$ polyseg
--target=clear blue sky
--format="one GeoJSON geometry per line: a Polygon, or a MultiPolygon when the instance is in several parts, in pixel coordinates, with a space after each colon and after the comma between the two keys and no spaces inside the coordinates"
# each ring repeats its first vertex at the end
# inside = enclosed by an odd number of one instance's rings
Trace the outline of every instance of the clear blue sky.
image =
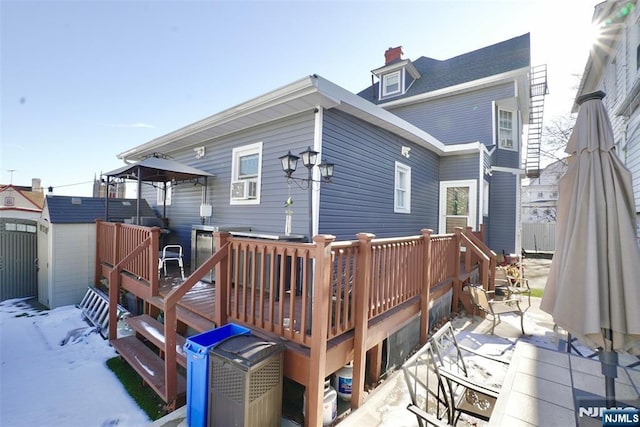
{"type": "Polygon", "coordinates": [[[14,1],[0,0],[0,138],[0,183],[9,184],[12,172],[14,185],[31,185],[31,178],[40,177],[44,187],[54,186],[54,194],[90,196],[91,182],[95,176],[123,165],[115,155],[159,136],[301,78],[314,72],[355,93],[371,84],[371,70],[382,65],[386,48],[402,45],[405,58],[416,59],[421,56],[445,59],[529,32],[532,40],[532,65],[548,64],[550,93],[547,99],[545,119],[568,114],[577,83],[587,61],[590,22],[596,0],[358,1],[253,1],[14,1]]]}

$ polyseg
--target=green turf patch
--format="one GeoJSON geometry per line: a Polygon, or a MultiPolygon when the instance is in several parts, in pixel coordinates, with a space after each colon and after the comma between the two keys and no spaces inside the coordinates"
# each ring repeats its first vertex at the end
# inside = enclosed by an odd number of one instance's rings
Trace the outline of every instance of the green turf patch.
{"type": "Polygon", "coordinates": [[[541,298],[543,294],[544,290],[545,289],[539,288],[532,288],[531,291],[531,296],[541,298]]]}
{"type": "Polygon", "coordinates": [[[106,365],[116,375],[123,385],[126,390],[129,394],[152,421],[154,421],[164,416],[168,412],[164,409],[165,404],[155,393],[149,386],[143,386],[143,382],[138,374],[125,362],[119,357],[114,357],[106,361],[106,365]]]}

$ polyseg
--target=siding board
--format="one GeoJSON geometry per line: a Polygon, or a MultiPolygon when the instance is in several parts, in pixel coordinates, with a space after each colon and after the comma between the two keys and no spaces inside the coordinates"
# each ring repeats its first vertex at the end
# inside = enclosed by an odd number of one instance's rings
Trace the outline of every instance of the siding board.
{"type": "Polygon", "coordinates": [[[335,159],[336,169],[333,184],[322,186],[319,231],[336,235],[338,239],[353,239],[357,232],[371,232],[380,237],[398,236],[416,234],[423,228],[437,228],[439,159],[435,154],[397,136],[339,111],[329,110],[324,113],[323,134],[323,148],[327,159],[335,159]],[[411,166],[411,214],[394,213],[395,161],[411,166]],[[402,146],[411,146],[409,159],[401,155],[402,146]]]}

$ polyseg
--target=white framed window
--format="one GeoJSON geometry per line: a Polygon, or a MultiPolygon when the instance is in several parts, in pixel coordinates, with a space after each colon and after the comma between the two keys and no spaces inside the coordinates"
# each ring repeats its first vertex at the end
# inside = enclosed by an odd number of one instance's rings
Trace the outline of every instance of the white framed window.
{"type": "Polygon", "coordinates": [[[503,110],[499,109],[498,112],[498,147],[509,150],[515,150],[514,137],[514,127],[513,112],[511,111],[503,110]]]}
{"type": "Polygon", "coordinates": [[[261,175],[262,155],[262,142],[257,143],[235,148],[232,151],[232,166],[230,196],[230,204],[260,204],[261,175]]]}
{"type": "Polygon", "coordinates": [[[395,163],[394,212],[399,213],[410,213],[411,209],[411,168],[408,166],[396,161],[395,163]]]}
{"type": "Polygon", "coordinates": [[[516,148],[514,143],[515,127],[514,113],[511,111],[500,109],[498,111],[498,142],[499,148],[504,149],[515,150],[516,148]]]}
{"type": "Polygon", "coordinates": [[[387,74],[382,77],[382,96],[384,97],[400,93],[401,91],[401,79],[400,70],[387,74]]]}
{"type": "Polygon", "coordinates": [[[169,206],[171,205],[172,193],[172,182],[166,182],[166,188],[164,183],[160,182],[155,184],[157,188],[157,198],[156,205],[160,206],[164,205],[169,206]],[[165,195],[165,187],[166,189],[166,198],[165,195]]]}

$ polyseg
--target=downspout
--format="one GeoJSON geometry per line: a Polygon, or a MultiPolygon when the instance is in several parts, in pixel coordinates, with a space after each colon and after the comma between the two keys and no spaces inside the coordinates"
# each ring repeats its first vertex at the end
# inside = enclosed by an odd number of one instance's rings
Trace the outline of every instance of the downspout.
{"type": "Polygon", "coordinates": [[[137,168],[137,195],[136,216],[136,225],[140,225],[140,209],[141,187],[141,168],[139,165],[137,168]]]}
{"type": "MultiPolygon", "coordinates": [[[[313,149],[319,153],[318,155],[321,163],[323,154],[322,149],[323,127],[323,114],[324,110],[323,107],[318,106],[315,110],[314,137],[313,149]]],[[[310,205],[309,211],[311,224],[310,229],[314,233],[311,235],[317,235],[319,228],[319,220],[320,194],[322,186],[318,183],[318,190],[312,192],[312,196],[309,201],[310,205]]],[[[312,178],[317,181],[320,180],[318,168],[312,168],[313,172],[312,178]]],[[[313,184],[309,181],[309,185],[313,184]]]]}

